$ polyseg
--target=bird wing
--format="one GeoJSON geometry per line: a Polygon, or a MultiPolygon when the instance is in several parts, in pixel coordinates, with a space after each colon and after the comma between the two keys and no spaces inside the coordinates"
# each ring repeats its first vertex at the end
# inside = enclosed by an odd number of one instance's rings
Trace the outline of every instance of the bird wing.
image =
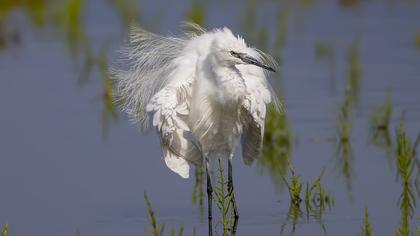
{"type": "Polygon", "coordinates": [[[134,121],[140,123],[144,129],[147,129],[149,117],[153,119],[153,126],[156,127],[161,137],[161,144],[166,164],[172,170],[187,179],[189,175],[189,162],[196,162],[201,161],[198,150],[192,141],[188,126],[189,106],[189,101],[194,80],[196,63],[193,57],[182,56],[189,39],[196,34],[191,34],[183,38],[157,35],[135,26],[131,30],[127,45],[121,49],[121,57],[119,69],[114,68],[111,72],[116,82],[116,99],[122,107],[134,121]]]}
{"type": "MultiPolygon", "coordinates": [[[[195,67],[186,65],[180,66],[183,70],[174,71],[174,80],[155,94],[146,107],[146,111],[152,114],[153,126],[156,127],[161,137],[161,144],[163,151],[165,163],[170,169],[184,178],[189,178],[189,162],[197,164],[201,161],[199,149],[191,134],[188,119],[190,108],[191,95],[194,78],[195,67]]],[[[182,63],[189,63],[187,60],[182,63]]]]}
{"type": "Polygon", "coordinates": [[[168,37],[155,34],[138,27],[134,26],[131,29],[127,44],[120,49],[120,57],[118,61],[119,65],[111,68],[111,73],[116,83],[116,90],[114,95],[117,101],[132,120],[141,124],[144,129],[147,129],[148,123],[148,116],[145,107],[153,96],[172,81],[171,76],[176,68],[175,62],[184,49],[187,43],[186,38],[168,37]]]}
{"type": "Polygon", "coordinates": [[[259,157],[262,147],[264,132],[264,124],[266,113],[266,105],[270,103],[275,95],[271,93],[268,83],[263,72],[258,68],[254,68],[247,66],[250,68],[239,68],[242,74],[246,85],[247,93],[243,101],[241,115],[242,113],[242,122],[244,125],[243,132],[241,138],[243,162],[247,165],[251,165],[253,161],[259,157]]]}

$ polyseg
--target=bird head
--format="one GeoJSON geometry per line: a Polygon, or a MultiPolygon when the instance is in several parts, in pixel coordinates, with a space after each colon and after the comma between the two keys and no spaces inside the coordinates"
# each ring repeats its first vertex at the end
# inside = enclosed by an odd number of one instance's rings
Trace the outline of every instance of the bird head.
{"type": "Polygon", "coordinates": [[[235,37],[229,29],[225,27],[222,29],[215,32],[214,37],[211,48],[211,51],[218,62],[227,66],[233,66],[243,64],[257,66],[270,71],[275,72],[274,68],[263,61],[264,55],[259,51],[253,48],[247,46],[243,38],[239,36],[235,37]]]}

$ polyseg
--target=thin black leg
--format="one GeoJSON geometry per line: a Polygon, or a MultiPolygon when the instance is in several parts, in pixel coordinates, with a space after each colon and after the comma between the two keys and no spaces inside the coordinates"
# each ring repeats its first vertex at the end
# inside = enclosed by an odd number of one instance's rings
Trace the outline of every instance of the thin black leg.
{"type": "Polygon", "coordinates": [[[233,208],[234,214],[234,222],[233,226],[232,233],[234,236],[236,233],[237,225],[239,216],[238,213],[235,199],[234,192],[232,174],[232,158],[229,158],[228,161],[228,191],[231,197],[231,203],[233,208]]]}
{"type": "Polygon", "coordinates": [[[208,157],[205,157],[205,163],[207,178],[207,186],[208,204],[208,222],[209,232],[209,236],[211,236],[213,235],[212,230],[212,195],[213,191],[211,181],[209,170],[209,162],[208,157]]]}

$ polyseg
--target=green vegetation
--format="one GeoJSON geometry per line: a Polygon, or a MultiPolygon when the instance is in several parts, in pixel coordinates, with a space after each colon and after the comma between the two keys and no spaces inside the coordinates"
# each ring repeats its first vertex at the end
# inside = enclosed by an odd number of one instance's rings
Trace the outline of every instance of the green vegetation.
{"type": "MultiPolygon", "coordinates": [[[[107,42],[100,47],[97,53],[93,52],[91,40],[85,30],[83,18],[88,4],[86,0],[65,0],[56,2],[44,0],[28,0],[24,1],[2,0],[0,3],[0,20],[2,23],[0,26],[0,48],[8,47],[2,41],[2,25],[9,23],[9,17],[13,20],[10,13],[17,9],[23,9],[23,14],[27,15],[31,22],[38,30],[42,30],[47,25],[55,35],[63,39],[73,62],[77,67],[81,67],[79,79],[77,81],[77,85],[84,86],[88,81],[90,75],[95,75],[103,85],[100,97],[103,104],[103,111],[101,115],[102,131],[103,137],[106,137],[110,121],[115,121],[117,117],[116,107],[112,100],[113,83],[109,75],[107,57],[107,42]],[[93,73],[95,69],[99,73],[93,73]],[[82,59],[81,63],[78,62],[82,59]]],[[[139,11],[137,5],[132,0],[111,0],[106,2],[127,28],[137,16],[139,11]]],[[[15,41],[19,41],[19,32],[12,32],[11,38],[15,41]]],[[[106,42],[110,41],[110,38],[103,41],[106,42]]],[[[110,35],[109,37],[114,37],[116,35],[110,35]]]]}
{"type": "Polygon", "coordinates": [[[203,6],[198,2],[200,1],[193,1],[193,4],[191,5],[191,9],[187,12],[185,17],[187,21],[189,21],[198,24],[202,26],[205,24],[205,10],[203,6]]]}
{"type": "Polygon", "coordinates": [[[412,145],[406,133],[404,126],[404,119],[402,116],[399,127],[398,126],[396,130],[396,137],[397,149],[396,154],[398,170],[398,175],[401,179],[402,185],[402,192],[399,199],[399,203],[401,212],[401,219],[400,226],[397,230],[396,234],[403,236],[410,236],[410,219],[412,218],[413,212],[416,207],[416,202],[415,189],[417,190],[417,194],[420,196],[419,188],[418,185],[419,167],[418,161],[415,155],[416,148],[419,143],[420,138],[417,139],[414,145],[412,145]],[[414,175],[415,171],[417,171],[417,175],[414,175]]]}
{"type": "Polygon", "coordinates": [[[277,31],[275,38],[273,50],[275,58],[280,58],[282,49],[283,49],[286,43],[287,31],[287,22],[288,24],[287,16],[288,18],[287,12],[284,8],[280,8],[278,11],[277,16],[277,22],[276,24],[278,28],[277,31]]]}
{"type": "Polygon", "coordinates": [[[108,124],[110,120],[114,122],[117,118],[117,113],[115,105],[113,99],[114,83],[109,74],[109,68],[105,49],[103,46],[100,50],[98,58],[98,64],[100,75],[102,82],[103,86],[102,95],[103,106],[102,119],[102,127],[103,137],[107,137],[108,124]]]}
{"type": "Polygon", "coordinates": [[[368,208],[369,207],[365,206],[364,218],[363,219],[363,224],[360,228],[358,234],[358,236],[372,236],[373,234],[372,226],[371,226],[369,218],[368,208]]]}
{"type": "Polygon", "coordinates": [[[361,64],[360,53],[358,47],[358,40],[356,39],[347,47],[347,64],[348,62],[347,72],[345,92],[344,101],[340,109],[337,131],[338,141],[336,152],[338,166],[345,179],[346,185],[351,199],[352,180],[353,174],[353,162],[354,158],[350,141],[352,125],[351,113],[355,104],[357,103],[359,94],[361,79],[361,64]]]}
{"type": "Polygon", "coordinates": [[[234,195],[234,192],[229,192],[227,188],[228,182],[225,177],[225,173],[221,159],[218,159],[218,166],[217,170],[218,172],[217,179],[216,183],[218,184],[214,186],[214,191],[215,201],[222,218],[219,222],[222,226],[222,235],[227,236],[229,231],[233,233],[235,231],[234,226],[235,228],[234,210],[236,206],[232,199],[234,195]]]}
{"type": "Polygon", "coordinates": [[[202,217],[203,219],[204,213],[204,173],[203,168],[199,166],[198,166],[196,167],[195,168],[195,181],[192,196],[192,202],[195,206],[198,203],[200,213],[200,217],[202,217]]]}
{"type": "Polygon", "coordinates": [[[90,46],[86,51],[84,57],[84,62],[82,67],[81,72],[77,81],[77,85],[81,87],[85,86],[90,78],[90,76],[96,67],[99,72],[99,77],[102,83],[102,89],[100,97],[103,104],[103,110],[101,116],[102,131],[102,135],[104,139],[107,137],[109,124],[112,121],[117,121],[118,116],[115,104],[113,100],[114,86],[113,80],[110,76],[109,71],[109,65],[106,54],[106,45],[103,45],[99,50],[98,55],[94,55],[91,51],[90,46]]]}
{"type": "MultiPolygon", "coordinates": [[[[416,235],[420,235],[420,224],[419,225],[416,221],[415,223],[416,229],[415,233],[416,235]]],[[[419,222],[420,223],[420,217],[417,217],[417,219],[419,222]]]]}
{"type": "Polygon", "coordinates": [[[420,50],[420,31],[418,31],[417,33],[416,31],[415,38],[415,44],[416,48],[420,50]]]}
{"type": "Polygon", "coordinates": [[[299,180],[300,176],[296,175],[293,166],[292,167],[289,161],[288,165],[291,175],[289,179],[289,180],[285,178],[287,177],[282,176],[284,182],[288,190],[290,198],[291,204],[292,204],[299,207],[301,202],[302,202],[301,193],[303,182],[299,180]]]}
{"type": "Polygon", "coordinates": [[[324,173],[324,169],[323,169],[317,179],[311,184],[307,183],[306,185],[305,198],[305,205],[307,209],[307,211],[313,212],[315,207],[315,210],[319,210],[323,212],[325,209],[325,207],[331,208],[334,202],[329,192],[328,193],[322,185],[322,178],[324,173]]]}
{"type": "Polygon", "coordinates": [[[380,106],[375,109],[371,116],[371,128],[375,130],[388,130],[389,125],[392,114],[392,109],[391,94],[388,89],[388,91],[387,96],[384,104],[380,106]]]}
{"type": "Polygon", "coordinates": [[[163,235],[164,227],[165,227],[165,223],[163,223],[159,225],[156,218],[155,213],[153,209],[152,205],[145,191],[144,193],[144,198],[147,205],[149,216],[149,220],[152,226],[152,235],[146,227],[146,235],[161,236],[163,235]]]}
{"type": "Polygon", "coordinates": [[[53,23],[56,28],[62,31],[65,35],[67,42],[69,51],[71,55],[75,58],[77,52],[81,52],[85,47],[87,42],[87,36],[83,26],[83,12],[85,5],[85,0],[65,0],[61,5],[57,6],[57,8],[51,11],[52,18],[54,19],[53,23]]]}
{"type": "MultiPolygon", "coordinates": [[[[153,209],[151,202],[148,197],[145,191],[144,193],[144,199],[147,205],[148,211],[148,215],[149,215],[148,219],[151,225],[152,229],[151,231],[147,226],[145,230],[146,235],[159,236],[164,236],[165,222],[163,222],[159,224],[154,210],[153,209]]],[[[180,227],[177,235],[180,236],[184,235],[184,227],[182,224],[180,227]]],[[[169,235],[175,235],[176,231],[176,229],[175,228],[171,228],[169,232],[169,235]]],[[[192,231],[195,232],[195,229],[192,231]]]]}
{"type": "Polygon", "coordinates": [[[8,223],[6,223],[3,227],[3,229],[1,231],[1,236],[7,236],[8,234],[8,223]]]}
{"type": "Polygon", "coordinates": [[[270,108],[267,113],[265,125],[264,144],[261,157],[259,160],[260,171],[268,170],[269,173],[272,178],[274,184],[283,183],[282,180],[287,171],[288,162],[291,154],[292,146],[292,134],[290,124],[286,115],[287,114],[279,114],[272,108],[270,108]]]}
{"type": "Polygon", "coordinates": [[[351,136],[351,127],[352,129],[351,121],[352,121],[350,116],[352,107],[351,103],[350,96],[346,96],[344,103],[341,108],[338,120],[338,124],[337,133],[338,139],[336,151],[335,155],[337,159],[337,168],[340,169],[340,173],[344,176],[348,192],[351,193],[352,186],[353,168],[353,162],[354,158],[350,140],[351,136]]]}
{"type": "Polygon", "coordinates": [[[338,121],[339,124],[337,130],[339,141],[341,143],[346,143],[350,142],[351,132],[351,120],[350,116],[351,108],[351,104],[350,97],[346,96],[344,103],[341,107],[339,116],[338,121]]]}
{"type": "Polygon", "coordinates": [[[283,177],[283,181],[284,181],[289,193],[290,198],[290,202],[289,209],[287,216],[281,227],[280,235],[283,235],[286,225],[290,223],[292,226],[290,231],[290,235],[294,234],[296,229],[296,225],[299,219],[303,218],[305,215],[308,222],[310,218],[315,219],[320,225],[325,235],[327,231],[323,222],[323,214],[327,208],[331,209],[334,203],[334,202],[329,192],[328,193],[322,185],[322,178],[324,171],[323,169],[318,178],[312,183],[307,182],[304,196],[302,193],[302,189],[304,185],[304,181],[300,181],[300,176],[297,175],[292,165],[288,163],[289,170],[291,174],[290,178],[283,177]],[[301,211],[301,204],[304,199],[306,214],[301,211]]]}
{"type": "Polygon", "coordinates": [[[346,83],[346,96],[349,96],[349,100],[353,103],[357,103],[360,89],[362,76],[361,77],[362,69],[361,56],[360,56],[358,40],[356,39],[348,46],[347,51],[347,63],[348,63],[346,83]]]}
{"type": "Polygon", "coordinates": [[[391,139],[389,131],[389,125],[392,113],[391,95],[389,90],[384,104],[380,106],[375,108],[371,116],[370,123],[371,128],[370,131],[370,140],[374,145],[385,149],[387,153],[388,159],[391,162],[392,144],[391,139]]]}

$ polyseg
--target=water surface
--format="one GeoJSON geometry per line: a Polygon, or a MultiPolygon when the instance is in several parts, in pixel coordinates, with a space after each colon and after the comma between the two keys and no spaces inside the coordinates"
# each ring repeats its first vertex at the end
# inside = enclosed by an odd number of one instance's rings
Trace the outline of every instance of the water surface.
{"type": "MultiPolygon", "coordinates": [[[[243,164],[239,152],[234,162],[234,178],[240,215],[238,235],[279,235],[283,224],[285,235],[289,235],[295,223],[295,235],[356,235],[363,221],[364,209],[367,205],[374,235],[393,235],[402,223],[399,199],[404,187],[396,163],[396,129],[404,110],[406,135],[414,142],[420,130],[420,46],[415,42],[420,33],[420,5],[418,1],[246,1],[173,1],[100,1],[66,0],[57,2],[39,1],[7,1],[0,2],[0,145],[0,224],[9,222],[9,235],[75,235],[78,227],[82,235],[142,235],[149,224],[143,192],[147,191],[160,220],[166,222],[167,230],[184,224],[186,235],[190,235],[195,227],[199,236],[207,233],[207,224],[197,204],[191,204],[195,178],[181,179],[163,164],[158,137],[153,131],[145,135],[109,102],[110,82],[105,72],[109,63],[115,61],[117,50],[126,37],[128,23],[134,19],[147,29],[161,34],[178,33],[180,20],[192,19],[208,28],[227,26],[245,38],[249,43],[265,50],[277,58],[281,68],[270,80],[287,108],[285,116],[273,116],[277,123],[270,131],[283,130],[287,145],[280,145],[271,151],[271,161],[255,163],[250,169],[243,164]],[[325,168],[322,184],[335,200],[333,206],[323,211],[322,218],[303,215],[294,220],[289,214],[289,195],[277,172],[287,168],[281,160],[288,157],[302,181],[314,181],[325,168]],[[387,96],[391,98],[392,114],[387,132],[380,133],[377,139],[372,140],[371,117],[375,109],[386,102],[387,96]],[[348,142],[340,142],[342,125],[350,127],[348,142]],[[349,113],[343,117],[343,108],[349,113]]],[[[410,221],[410,232],[415,232],[420,216],[419,208],[414,207],[410,221]]],[[[414,182],[418,170],[416,166],[413,176],[414,182]]],[[[414,190],[415,200],[419,197],[414,190]]]]}

